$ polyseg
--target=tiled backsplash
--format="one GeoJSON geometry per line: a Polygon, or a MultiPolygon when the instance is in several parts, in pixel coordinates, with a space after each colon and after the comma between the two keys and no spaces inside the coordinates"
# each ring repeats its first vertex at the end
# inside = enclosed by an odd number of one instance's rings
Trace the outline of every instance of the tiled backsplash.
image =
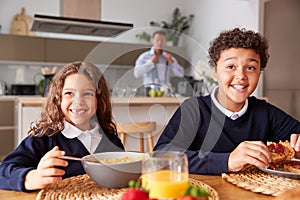
{"type": "MultiPolygon", "coordinates": [[[[30,62],[0,61],[0,81],[5,81],[10,91],[11,84],[38,84],[43,77],[41,74],[41,67],[48,67],[52,68],[54,66],[58,66],[58,71],[67,63],[46,63],[30,62]]],[[[127,66],[121,65],[123,66],[109,65],[111,66],[103,65],[97,65],[101,70],[104,74],[104,75],[113,94],[115,94],[114,90],[116,90],[116,88],[120,88],[125,89],[129,87],[134,88],[138,87],[142,81],[138,79],[133,76],[132,66],[127,66]]]]}

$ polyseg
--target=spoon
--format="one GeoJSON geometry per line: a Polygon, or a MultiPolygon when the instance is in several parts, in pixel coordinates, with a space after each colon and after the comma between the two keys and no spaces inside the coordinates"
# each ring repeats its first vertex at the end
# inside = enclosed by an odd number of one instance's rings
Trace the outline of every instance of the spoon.
{"type": "Polygon", "coordinates": [[[62,156],[59,158],[67,160],[79,161],[83,161],[97,163],[101,163],[100,160],[94,159],[96,160],[89,160],[76,157],[70,156],[62,156]]]}

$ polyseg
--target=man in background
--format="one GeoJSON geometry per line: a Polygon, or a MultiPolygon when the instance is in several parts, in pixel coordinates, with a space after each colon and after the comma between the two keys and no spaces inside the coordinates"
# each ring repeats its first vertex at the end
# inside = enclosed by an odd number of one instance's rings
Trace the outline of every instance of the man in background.
{"type": "Polygon", "coordinates": [[[179,65],[176,59],[169,53],[164,50],[165,45],[166,41],[166,37],[165,32],[161,31],[157,31],[153,33],[151,40],[152,45],[153,45],[151,49],[141,54],[136,61],[134,69],[134,76],[137,78],[143,77],[143,83],[146,89],[146,95],[149,96],[148,92],[149,92],[151,84],[159,84],[164,85],[170,87],[170,71],[172,71],[175,76],[183,77],[184,73],[183,67],[179,65]]]}

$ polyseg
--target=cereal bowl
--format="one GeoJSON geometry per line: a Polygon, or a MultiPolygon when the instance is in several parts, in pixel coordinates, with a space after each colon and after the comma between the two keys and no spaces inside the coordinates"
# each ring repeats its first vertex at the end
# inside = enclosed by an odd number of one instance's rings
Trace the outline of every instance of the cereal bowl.
{"type": "Polygon", "coordinates": [[[82,158],[82,163],[83,167],[86,172],[90,177],[92,179],[99,185],[103,187],[110,188],[122,188],[127,187],[130,180],[137,180],[141,176],[142,168],[142,161],[148,154],[133,152],[104,152],[102,153],[97,153],[86,156],[82,158]],[[93,162],[94,159],[97,162],[93,162]]]}

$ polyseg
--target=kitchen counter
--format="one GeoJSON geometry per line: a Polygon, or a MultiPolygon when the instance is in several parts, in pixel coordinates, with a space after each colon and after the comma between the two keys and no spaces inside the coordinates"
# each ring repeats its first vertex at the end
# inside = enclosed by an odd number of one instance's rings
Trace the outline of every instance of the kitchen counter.
{"type": "MultiPolygon", "coordinates": [[[[147,97],[132,97],[124,98],[112,97],[112,104],[115,105],[124,105],[124,106],[128,105],[141,106],[158,104],[163,105],[179,105],[188,97],[178,97],[180,98],[174,97],[153,97],[155,98],[147,97]]],[[[19,104],[23,107],[38,107],[42,106],[45,102],[46,101],[46,97],[36,96],[19,96],[17,97],[19,104]]]]}
{"type": "Polygon", "coordinates": [[[17,127],[15,123],[15,107],[17,100],[17,98],[12,96],[0,96],[0,111],[1,109],[0,118],[0,162],[6,154],[13,150],[15,137],[15,134],[17,127]]]}
{"type": "MultiPolygon", "coordinates": [[[[187,97],[138,97],[126,98],[112,97],[112,110],[114,121],[122,123],[135,122],[155,121],[157,125],[156,130],[152,133],[154,145],[158,139],[158,138],[171,117],[178,107],[187,97]]],[[[25,137],[29,129],[31,122],[36,121],[40,116],[42,106],[46,103],[46,97],[36,96],[18,96],[16,101],[17,105],[18,126],[16,133],[16,146],[25,137]]],[[[129,137],[126,143],[125,149],[133,151],[139,150],[139,142],[138,138],[134,137],[129,137]]]]}
{"type": "MultiPolygon", "coordinates": [[[[0,105],[2,113],[0,116],[0,141],[2,141],[0,151],[0,161],[4,156],[15,148],[27,135],[31,123],[39,119],[42,107],[45,103],[47,98],[37,95],[24,96],[5,95],[0,97],[0,105]]],[[[182,97],[178,98],[174,97],[142,97],[124,98],[112,97],[112,106],[113,118],[116,123],[155,121],[156,123],[156,130],[152,133],[154,145],[155,144],[164,128],[173,114],[179,106],[187,97],[182,97]]],[[[128,137],[125,147],[127,150],[136,151],[140,149],[139,144],[139,139],[136,137],[128,137]]],[[[146,142],[145,147],[147,150],[148,146],[146,142]]]]}
{"type": "Polygon", "coordinates": [[[13,101],[17,100],[18,97],[16,96],[12,96],[2,95],[4,96],[0,96],[0,101],[13,101]]]}

